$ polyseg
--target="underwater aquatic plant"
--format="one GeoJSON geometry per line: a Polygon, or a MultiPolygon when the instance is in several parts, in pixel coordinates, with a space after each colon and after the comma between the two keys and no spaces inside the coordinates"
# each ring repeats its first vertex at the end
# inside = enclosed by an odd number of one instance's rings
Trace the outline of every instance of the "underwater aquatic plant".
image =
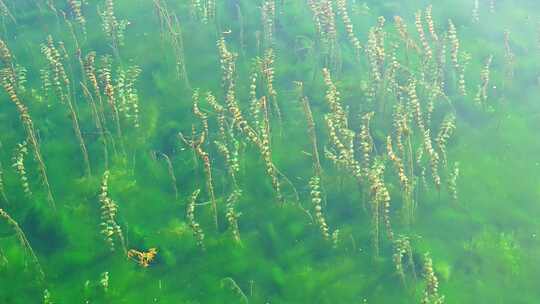
{"type": "Polygon", "coordinates": [[[197,221],[196,222],[195,213],[196,202],[201,189],[196,189],[192,194],[188,203],[186,211],[186,218],[192,230],[198,246],[203,250],[205,250],[204,241],[205,236],[202,229],[197,221]]]}
{"type": "MultiPolygon", "coordinates": [[[[206,185],[207,191],[209,195],[214,217],[215,228],[218,229],[218,212],[213,181],[212,169],[211,160],[208,153],[204,151],[202,147],[208,135],[206,132],[202,132],[197,140],[195,137],[189,140],[182,135],[182,133],[179,133],[180,139],[187,145],[191,147],[199,159],[203,161],[206,185]]],[[[206,119],[203,121],[207,121],[206,116],[202,116],[206,119]]]]}
{"type": "MultiPolygon", "coordinates": [[[[83,82],[80,82],[81,88],[85,97],[91,108],[91,114],[102,145],[105,162],[105,168],[108,168],[109,158],[108,145],[107,147],[108,140],[105,135],[109,133],[107,128],[102,95],[97,76],[95,65],[96,53],[92,51],[86,55],[83,61],[82,68],[84,71],[84,77],[83,82]]],[[[114,148],[114,139],[110,138],[113,146],[114,148]]]]}
{"type": "Polygon", "coordinates": [[[340,231],[339,229],[335,229],[332,233],[331,237],[332,243],[332,247],[335,249],[337,249],[339,245],[340,241],[340,231]]]}
{"type": "MultiPolygon", "coordinates": [[[[250,94],[253,100],[251,109],[255,119],[255,128],[252,127],[244,117],[236,99],[234,73],[237,54],[229,52],[224,37],[221,37],[217,43],[220,56],[223,86],[226,91],[226,102],[227,108],[233,119],[235,126],[246,136],[247,140],[256,146],[260,152],[264,162],[267,174],[271,179],[278,203],[283,203],[284,199],[281,190],[280,180],[278,178],[279,172],[273,163],[270,136],[271,135],[270,122],[267,105],[267,97],[264,96],[257,100],[255,89],[252,81],[252,86],[250,90],[250,94]],[[258,113],[264,113],[262,118],[259,122],[258,113]]],[[[273,70],[269,72],[265,72],[267,88],[270,96],[277,94],[273,88],[273,70]]],[[[273,60],[273,56],[271,52],[270,53],[264,64],[267,68],[271,67],[273,60]]],[[[275,110],[279,113],[279,107],[275,110]]]]}
{"type": "Polygon", "coordinates": [[[381,45],[381,41],[380,36],[382,30],[376,27],[371,27],[368,34],[368,39],[366,49],[366,53],[369,65],[371,82],[369,88],[366,90],[368,91],[367,95],[370,102],[376,102],[378,88],[380,87],[383,77],[382,71],[385,59],[384,45],[381,45]]]}
{"type": "Polygon", "coordinates": [[[397,30],[400,38],[405,45],[407,50],[412,49],[419,53],[420,49],[414,40],[409,34],[407,24],[401,16],[395,16],[394,19],[394,23],[397,30]]]}
{"type": "Polygon", "coordinates": [[[4,176],[3,166],[2,166],[0,162],[0,194],[4,202],[4,203],[9,204],[9,200],[8,199],[5,191],[4,176]]]}
{"type": "MultiPolygon", "coordinates": [[[[73,100],[74,96],[71,91],[70,86],[70,81],[66,72],[64,65],[62,61],[68,59],[67,54],[64,48],[64,56],[61,56],[61,54],[56,47],[53,39],[51,35],[49,35],[46,43],[42,44],[41,50],[47,61],[53,78],[52,81],[53,86],[61,103],[65,103],[67,105],[70,116],[72,122],[72,126],[79,144],[85,165],[85,172],[87,175],[91,175],[90,165],[87,147],[80,128],[78,115],[75,109],[73,100]]],[[[63,48],[63,43],[58,43],[61,49],[63,48]]]]}
{"type": "Polygon", "coordinates": [[[435,185],[439,190],[441,181],[438,171],[439,161],[439,154],[435,150],[432,145],[431,132],[426,125],[423,117],[423,113],[421,107],[417,93],[417,84],[415,79],[411,79],[408,86],[407,93],[409,98],[409,102],[410,106],[413,110],[413,114],[415,121],[423,140],[423,149],[427,154],[429,158],[430,163],[431,171],[435,185]]]}
{"type": "MultiPolygon", "coordinates": [[[[83,65],[85,78],[85,84],[81,83],[85,92],[85,96],[87,96],[90,102],[92,109],[92,113],[97,129],[101,132],[103,132],[105,121],[102,96],[97,77],[95,65],[96,52],[90,51],[85,57],[83,65]]],[[[50,85],[45,85],[44,88],[50,87],[50,85]]]]}
{"type": "Polygon", "coordinates": [[[430,131],[431,130],[427,129],[424,133],[424,146],[425,150],[427,153],[429,158],[433,180],[437,189],[440,190],[441,182],[441,178],[438,172],[439,162],[440,158],[438,152],[437,153],[433,147],[432,142],[432,140],[430,135],[430,131]]]}
{"type": "Polygon", "coordinates": [[[233,237],[236,242],[241,242],[240,233],[238,223],[238,219],[241,214],[236,211],[236,206],[240,197],[242,194],[241,190],[235,189],[227,199],[226,204],[226,217],[228,221],[229,225],[229,229],[231,230],[233,237]]]}
{"type": "Polygon", "coordinates": [[[17,144],[12,160],[13,161],[12,166],[16,170],[21,182],[24,192],[27,197],[32,197],[32,192],[30,188],[29,182],[24,162],[27,154],[28,154],[27,144],[26,140],[22,142],[17,144]]]}
{"type": "Polygon", "coordinates": [[[406,174],[404,165],[402,160],[395,153],[393,149],[392,138],[391,136],[387,136],[387,153],[390,160],[394,166],[397,171],[401,186],[405,197],[408,197],[410,194],[410,188],[409,179],[406,174]]]}
{"type": "Polygon", "coordinates": [[[393,244],[394,249],[393,260],[396,271],[399,276],[401,280],[403,285],[406,286],[406,273],[407,265],[413,275],[413,278],[416,279],[416,274],[415,265],[413,259],[413,255],[412,246],[408,237],[403,235],[398,235],[394,241],[393,244]],[[406,258],[408,260],[406,262],[402,259],[406,258]]]}
{"type": "Polygon", "coordinates": [[[316,221],[319,226],[322,235],[327,241],[330,237],[330,235],[328,226],[322,210],[322,202],[320,184],[320,177],[316,176],[312,176],[309,182],[310,191],[313,208],[315,212],[315,217],[316,221]]]}
{"type": "Polygon", "coordinates": [[[434,42],[438,42],[439,41],[439,37],[436,31],[436,30],[432,14],[432,10],[433,6],[431,4],[427,6],[425,10],[425,16],[426,22],[428,26],[428,29],[432,39],[434,42]]]}
{"type": "Polygon", "coordinates": [[[439,150],[442,160],[444,167],[447,167],[448,160],[447,159],[447,147],[448,141],[454,133],[456,129],[456,116],[452,113],[446,116],[443,121],[441,125],[435,141],[439,150]]]}
{"type": "MultiPolygon", "coordinates": [[[[55,209],[55,201],[51,191],[49,181],[38,140],[36,134],[33,121],[29,114],[27,106],[19,98],[13,82],[14,82],[12,70],[8,67],[0,70],[0,83],[8,95],[10,100],[16,107],[19,114],[19,117],[24,127],[25,132],[27,136],[27,140],[30,144],[34,153],[34,157],[38,165],[39,172],[41,176],[42,182],[46,189],[47,193],[47,198],[51,206],[55,209]]],[[[6,55],[10,53],[4,43],[0,43],[0,57],[6,59],[6,55]]]]}
{"type": "Polygon", "coordinates": [[[361,153],[362,159],[362,163],[363,177],[367,178],[369,174],[369,169],[372,164],[372,159],[371,155],[374,149],[374,144],[373,139],[371,135],[370,124],[371,120],[375,114],[374,112],[370,112],[365,114],[361,117],[362,121],[359,134],[361,153]]]}
{"type": "Polygon", "coordinates": [[[355,51],[356,56],[359,58],[361,53],[362,47],[360,40],[355,36],[353,24],[347,10],[347,1],[343,0],[336,0],[337,11],[341,18],[346,30],[347,36],[355,51]]]}
{"type": "MultiPolygon", "coordinates": [[[[505,30],[504,33],[504,59],[506,60],[505,65],[506,63],[506,69],[505,73],[508,81],[514,78],[515,58],[516,56],[512,50],[512,48],[510,45],[510,30],[505,30]]],[[[490,66],[488,65],[486,64],[486,66],[490,66]]]]}
{"type": "Polygon", "coordinates": [[[191,0],[190,7],[192,16],[196,18],[196,19],[204,24],[207,24],[209,20],[214,20],[216,13],[216,4],[215,0],[191,0]]]}
{"type": "Polygon", "coordinates": [[[459,166],[459,162],[455,162],[452,170],[449,177],[448,184],[448,189],[454,202],[458,202],[458,190],[457,181],[459,177],[460,173],[459,166]]]}
{"type": "Polygon", "coordinates": [[[260,128],[261,122],[260,111],[261,109],[260,104],[260,100],[257,95],[257,83],[259,79],[259,74],[256,67],[254,68],[250,76],[249,96],[250,106],[249,108],[250,112],[251,120],[255,126],[260,128]]]}
{"type": "Polygon", "coordinates": [[[397,155],[393,150],[392,140],[390,136],[390,142],[387,141],[387,152],[390,159],[394,164],[397,169],[399,179],[401,184],[403,196],[403,212],[405,223],[410,224],[414,218],[415,208],[415,199],[413,196],[415,185],[415,171],[412,138],[412,132],[410,125],[411,116],[403,101],[404,97],[401,97],[396,105],[395,104],[393,115],[393,123],[395,135],[395,139],[397,148],[397,155]],[[406,172],[401,173],[401,166],[406,172]]]}
{"type": "Polygon", "coordinates": [[[239,158],[240,143],[235,136],[234,128],[230,127],[226,118],[225,108],[220,104],[211,92],[207,92],[206,97],[206,102],[213,108],[216,113],[216,119],[218,124],[219,140],[215,140],[214,143],[221,154],[224,157],[228,172],[235,186],[237,183],[237,175],[240,169],[239,158]]]}
{"type": "Polygon", "coordinates": [[[348,119],[341,103],[340,94],[331,78],[330,71],[325,68],[323,74],[327,89],[325,98],[330,108],[330,113],[325,116],[325,120],[328,128],[329,136],[332,147],[325,149],[325,156],[334,162],[335,165],[346,170],[360,181],[362,177],[362,173],[360,163],[354,157],[354,140],[355,134],[348,126],[348,119]]]}
{"type": "Polygon", "coordinates": [[[221,36],[217,42],[217,44],[222,74],[222,85],[226,93],[225,101],[227,109],[232,116],[235,125],[246,137],[249,141],[257,146],[260,146],[260,142],[259,137],[255,130],[244,117],[236,99],[236,95],[235,91],[236,87],[235,82],[235,62],[238,55],[235,53],[229,51],[224,36],[221,36]]]}
{"type": "Polygon", "coordinates": [[[463,96],[467,95],[465,80],[465,66],[466,66],[465,62],[459,63],[459,56],[460,42],[458,37],[457,30],[452,20],[450,18],[448,21],[449,26],[448,27],[448,37],[451,48],[450,51],[451,61],[455,71],[459,78],[458,83],[458,89],[459,93],[463,96]]]}
{"type": "Polygon", "coordinates": [[[423,12],[420,10],[416,12],[415,17],[415,23],[416,27],[421,43],[423,47],[424,59],[427,62],[431,60],[433,56],[433,52],[428,42],[424,31],[423,18],[423,12]]]}
{"type": "Polygon", "coordinates": [[[116,247],[114,239],[116,237],[120,241],[120,245],[125,254],[128,252],[126,242],[121,228],[116,219],[118,208],[117,204],[109,196],[109,183],[110,173],[109,171],[105,171],[102,178],[100,189],[99,199],[101,212],[101,231],[111,251],[114,251],[116,247]]]}
{"type": "Polygon", "coordinates": [[[109,289],[109,280],[110,278],[109,273],[110,272],[106,271],[102,273],[101,272],[99,284],[103,289],[105,293],[107,293],[109,289]]]}
{"type": "Polygon", "coordinates": [[[272,48],[267,48],[262,59],[261,57],[258,61],[260,72],[264,81],[266,85],[266,96],[271,102],[275,111],[278,121],[281,126],[282,123],[282,117],[281,110],[278,103],[277,96],[277,92],[274,86],[275,76],[274,63],[276,57],[272,48]]]}
{"type": "Polygon", "coordinates": [[[309,101],[308,96],[304,96],[303,89],[303,85],[300,81],[295,83],[300,91],[300,99],[304,113],[306,117],[307,127],[308,134],[311,142],[311,149],[312,153],[313,163],[314,172],[315,176],[322,176],[322,167],[319,155],[319,151],[316,130],[315,126],[315,122],[309,101]]]}
{"type": "Polygon", "coordinates": [[[492,63],[493,59],[493,55],[490,55],[486,61],[486,62],[480,73],[481,84],[478,85],[478,90],[474,100],[477,105],[485,109],[486,108],[486,104],[488,97],[488,88],[490,80],[490,70],[492,63]]]}
{"type": "MultiPolygon", "coordinates": [[[[154,0],[154,4],[158,13],[158,16],[160,20],[160,29],[163,36],[168,40],[172,47],[174,53],[176,70],[178,77],[183,80],[187,88],[191,90],[191,86],[189,80],[187,70],[184,50],[183,33],[182,27],[176,14],[170,12],[170,11],[165,0],[154,0]]],[[[208,3],[209,9],[208,13],[211,14],[215,9],[215,0],[210,0],[208,3]]]]}
{"type": "Polygon", "coordinates": [[[429,253],[424,254],[423,269],[423,274],[426,284],[423,295],[421,300],[421,304],[443,304],[445,301],[445,297],[440,295],[439,294],[439,282],[437,277],[435,274],[433,267],[433,262],[429,254],[429,253]]]}
{"type": "Polygon", "coordinates": [[[10,18],[12,22],[17,23],[17,22],[14,16],[11,12],[10,10],[3,0],[0,0],[0,13],[2,17],[8,17],[10,18]]]}
{"type": "Polygon", "coordinates": [[[263,114],[263,118],[259,133],[260,135],[260,141],[259,148],[262,156],[264,160],[267,174],[271,179],[278,203],[284,203],[284,198],[281,192],[281,184],[278,178],[277,171],[273,162],[272,157],[272,153],[270,139],[270,123],[267,106],[266,99],[265,95],[261,100],[261,106],[263,114]]]}
{"type": "Polygon", "coordinates": [[[100,60],[101,65],[97,72],[98,77],[104,93],[112,113],[113,113],[113,119],[116,126],[116,130],[118,138],[122,138],[122,129],[120,123],[119,113],[116,100],[115,88],[113,84],[112,71],[112,58],[108,55],[103,55],[100,60]]]}
{"type": "Polygon", "coordinates": [[[48,289],[45,289],[43,292],[43,304],[54,304],[52,297],[48,289]]]}
{"type": "Polygon", "coordinates": [[[221,279],[221,286],[230,288],[233,291],[238,294],[238,295],[242,300],[244,303],[249,304],[249,299],[233,278],[229,277],[228,277],[221,279]]]}
{"type": "Polygon", "coordinates": [[[78,23],[81,28],[84,35],[86,36],[86,19],[83,15],[82,10],[82,6],[83,2],[82,1],[74,0],[67,0],[71,13],[76,22],[78,23]]]}
{"type": "Polygon", "coordinates": [[[370,203],[371,207],[372,231],[372,239],[375,255],[379,255],[379,250],[380,246],[379,242],[380,236],[380,227],[381,219],[386,229],[387,237],[392,242],[394,238],[393,228],[392,230],[390,215],[390,205],[391,201],[390,194],[385,184],[384,177],[384,173],[385,167],[383,161],[376,160],[370,169],[367,177],[369,184],[370,203]]]}
{"type": "Polygon", "coordinates": [[[261,18],[263,27],[264,45],[269,48],[274,44],[274,38],[273,40],[275,28],[276,8],[275,0],[264,0],[261,7],[261,18]]]}
{"type": "MultiPolygon", "coordinates": [[[[413,283],[417,250],[443,243],[446,254],[454,255],[447,238],[457,238],[447,219],[447,204],[434,204],[434,196],[443,188],[449,193],[438,197],[443,202],[458,201],[459,168],[456,155],[461,163],[480,153],[471,143],[479,136],[489,138],[494,122],[481,111],[475,111],[464,83],[487,88],[488,101],[500,95],[490,86],[498,80],[503,64],[490,66],[492,79],[482,76],[483,56],[504,53],[481,31],[501,28],[482,16],[482,25],[468,26],[469,7],[445,7],[447,1],[428,6],[414,14],[409,4],[387,1],[308,0],[304,1],[247,0],[135,1],[29,1],[7,3],[21,26],[16,27],[0,6],[4,29],[0,49],[2,85],[19,112],[25,133],[21,133],[8,103],[0,114],[3,138],[12,147],[19,141],[27,141],[28,177],[35,178],[28,157],[37,159],[41,176],[46,171],[38,149],[42,145],[45,160],[50,160],[52,182],[59,185],[58,200],[60,207],[48,226],[50,211],[41,207],[42,192],[32,185],[32,204],[13,206],[32,242],[41,253],[44,248],[51,275],[38,292],[27,292],[30,303],[39,301],[45,286],[68,302],[77,302],[80,275],[103,273],[95,298],[83,295],[86,302],[146,301],[147,296],[162,302],[215,302],[228,296],[242,302],[390,302],[412,302],[413,289],[425,286],[413,283]],[[79,217],[93,212],[84,202],[94,200],[100,176],[73,178],[72,167],[77,165],[71,154],[77,139],[60,127],[70,111],[76,113],[93,170],[105,171],[99,192],[102,236],[118,250],[121,242],[125,255],[103,260],[90,238],[93,234],[79,217]],[[158,244],[167,270],[135,271],[126,257],[147,268],[158,251],[126,250],[128,241],[139,244],[149,242],[158,244]],[[44,42],[45,59],[33,45],[47,37],[33,30],[44,28],[63,42],[44,42]],[[116,16],[125,16],[134,21],[132,33],[123,38],[127,23],[116,16]],[[305,210],[294,188],[303,186],[308,204],[305,210]],[[189,139],[181,135],[187,146],[177,146],[177,133],[190,129],[189,139]],[[404,288],[385,292],[395,278],[403,280],[404,288]],[[59,274],[72,272],[84,266],[82,274],[59,280],[59,274]],[[193,234],[195,248],[184,240],[186,229],[193,234]],[[466,130],[454,141],[457,120],[466,130]],[[294,190],[298,204],[289,203],[289,185],[294,190]],[[385,20],[396,13],[402,15],[391,26],[385,20]],[[119,173],[129,175],[129,185],[117,179],[119,173]],[[127,267],[128,272],[109,279],[109,275],[127,267]],[[183,187],[196,189],[204,187],[190,195],[182,192],[183,187]],[[299,102],[291,102],[297,98],[292,83],[300,87],[299,102]],[[238,297],[220,289],[219,280],[225,288],[231,288],[238,297]],[[109,288],[117,281],[124,294],[109,288]],[[187,75],[195,84],[202,89],[192,90],[187,75]],[[481,51],[471,40],[483,41],[481,51]],[[217,226],[205,236],[206,225],[217,226]],[[60,112],[56,100],[65,100],[60,112]],[[177,211],[185,207],[186,219],[177,211]],[[179,292],[176,285],[188,282],[179,292]],[[72,111],[66,101],[71,95],[72,111]],[[40,70],[39,61],[49,66],[40,70]],[[174,223],[164,230],[162,223],[174,223]],[[120,215],[116,198],[122,203],[120,215]],[[42,89],[36,86],[39,75],[42,89]],[[469,62],[471,71],[464,75],[469,62]]],[[[508,37],[505,48],[513,47],[515,74],[530,84],[535,74],[520,59],[530,44],[513,25],[503,24],[516,33],[515,42],[508,37]]],[[[426,302],[442,303],[432,262],[426,262],[426,302]]],[[[474,175],[475,191],[486,185],[479,170],[476,176],[468,165],[463,185],[474,175]]],[[[7,170],[4,189],[12,196],[11,187],[19,185],[20,177],[7,170]]],[[[501,120],[516,113],[521,104],[498,108],[501,120]]],[[[498,161],[501,153],[483,154],[480,164],[498,161]]],[[[8,239],[5,257],[11,260],[1,270],[14,271],[8,239]]],[[[9,298],[21,290],[0,289],[0,299],[9,298]]],[[[459,199],[470,201],[471,189],[459,189],[459,199]]],[[[448,300],[458,301],[453,292],[459,284],[449,284],[448,300]]],[[[463,294],[463,303],[487,291],[463,294]]],[[[461,217],[454,222],[471,229],[461,217]]],[[[480,214],[480,202],[469,211],[480,214]]],[[[459,271],[452,278],[462,279],[467,275],[459,271]]],[[[504,95],[523,97],[505,89],[504,95]]],[[[519,145],[517,153],[533,147],[519,145]]],[[[436,266],[440,279],[446,275],[436,266]]],[[[25,293],[35,286],[23,286],[25,293]]]]}
{"type": "Polygon", "coordinates": [[[38,280],[44,279],[45,275],[42,268],[40,263],[35,253],[26,236],[26,235],[20,227],[17,221],[14,220],[4,209],[0,208],[0,219],[4,220],[10,227],[15,233],[20,244],[25,251],[25,253],[29,255],[32,262],[36,268],[38,275],[38,280]]]}
{"type": "Polygon", "coordinates": [[[114,52],[117,57],[119,57],[119,48],[124,45],[124,33],[126,29],[129,24],[128,20],[123,19],[119,21],[115,14],[115,7],[114,0],[105,0],[105,6],[104,10],[99,12],[100,16],[102,20],[102,27],[103,31],[108,39],[114,52]]]}
{"type": "Polygon", "coordinates": [[[2,62],[5,68],[9,69],[11,71],[11,75],[8,75],[15,79],[16,74],[14,69],[15,69],[14,63],[13,62],[13,58],[12,54],[5,41],[0,39],[0,59],[2,62]]]}
{"type": "Polygon", "coordinates": [[[177,183],[177,179],[175,174],[173,165],[168,155],[164,153],[160,153],[161,157],[166,161],[168,173],[171,180],[171,185],[175,195],[175,196],[176,201],[179,197],[179,193],[177,183]]]}
{"type": "Polygon", "coordinates": [[[120,68],[117,74],[115,91],[117,95],[119,113],[122,114],[124,119],[130,122],[135,129],[140,128],[139,107],[139,98],[138,91],[136,87],[136,83],[142,70],[139,66],[133,65],[124,70],[125,69],[120,68]]]}
{"type": "Polygon", "coordinates": [[[199,90],[195,89],[193,92],[192,98],[193,102],[193,113],[201,122],[204,134],[209,135],[210,133],[209,131],[208,118],[207,114],[203,113],[200,108],[199,105],[200,101],[200,97],[199,90]]]}
{"type": "Polygon", "coordinates": [[[479,23],[480,21],[479,3],[479,0],[473,0],[472,18],[473,23],[479,23]]]}

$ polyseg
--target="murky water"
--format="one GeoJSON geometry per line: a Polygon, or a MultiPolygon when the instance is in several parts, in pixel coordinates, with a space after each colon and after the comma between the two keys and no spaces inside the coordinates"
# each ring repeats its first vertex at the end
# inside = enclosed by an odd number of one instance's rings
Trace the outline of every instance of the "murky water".
{"type": "Polygon", "coordinates": [[[539,301],[540,259],[540,139],[539,69],[540,59],[540,5],[534,1],[482,0],[437,1],[277,0],[92,0],[1,0],[0,5],[0,143],[0,303],[535,303],[539,301]]]}

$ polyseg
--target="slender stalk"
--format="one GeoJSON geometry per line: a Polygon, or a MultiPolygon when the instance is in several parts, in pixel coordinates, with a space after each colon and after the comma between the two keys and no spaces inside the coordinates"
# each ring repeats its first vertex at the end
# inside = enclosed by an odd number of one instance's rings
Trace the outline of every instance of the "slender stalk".
{"type": "Polygon", "coordinates": [[[7,223],[14,231],[18,238],[20,243],[28,254],[30,255],[31,259],[35,266],[38,272],[40,280],[44,279],[45,275],[37,257],[28,240],[25,234],[18,224],[4,209],[0,208],[0,218],[4,219],[7,223]]]}
{"type": "Polygon", "coordinates": [[[45,165],[37,138],[33,122],[29,114],[28,109],[24,103],[19,98],[12,82],[11,72],[9,68],[0,71],[0,82],[10,99],[15,105],[19,113],[20,119],[23,124],[25,132],[27,136],[27,140],[30,144],[33,150],[35,159],[38,164],[38,168],[42,179],[42,182],[46,189],[47,193],[47,198],[52,208],[56,210],[55,201],[51,189],[45,165]]]}
{"type": "Polygon", "coordinates": [[[175,199],[178,200],[179,194],[177,185],[177,181],[176,176],[174,172],[174,168],[170,158],[164,153],[159,154],[162,156],[165,161],[167,165],[169,175],[171,180],[171,184],[174,192],[175,194],[175,199]]]}

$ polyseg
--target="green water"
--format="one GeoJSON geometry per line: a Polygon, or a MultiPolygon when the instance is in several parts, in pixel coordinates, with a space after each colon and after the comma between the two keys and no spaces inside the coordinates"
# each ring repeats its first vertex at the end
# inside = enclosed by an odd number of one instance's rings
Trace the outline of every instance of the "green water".
{"type": "Polygon", "coordinates": [[[540,301],[540,139],[540,106],[537,97],[540,92],[540,4],[533,0],[436,0],[431,8],[429,1],[279,0],[5,0],[0,1],[0,131],[1,193],[0,206],[0,303],[536,303],[540,301]]]}

